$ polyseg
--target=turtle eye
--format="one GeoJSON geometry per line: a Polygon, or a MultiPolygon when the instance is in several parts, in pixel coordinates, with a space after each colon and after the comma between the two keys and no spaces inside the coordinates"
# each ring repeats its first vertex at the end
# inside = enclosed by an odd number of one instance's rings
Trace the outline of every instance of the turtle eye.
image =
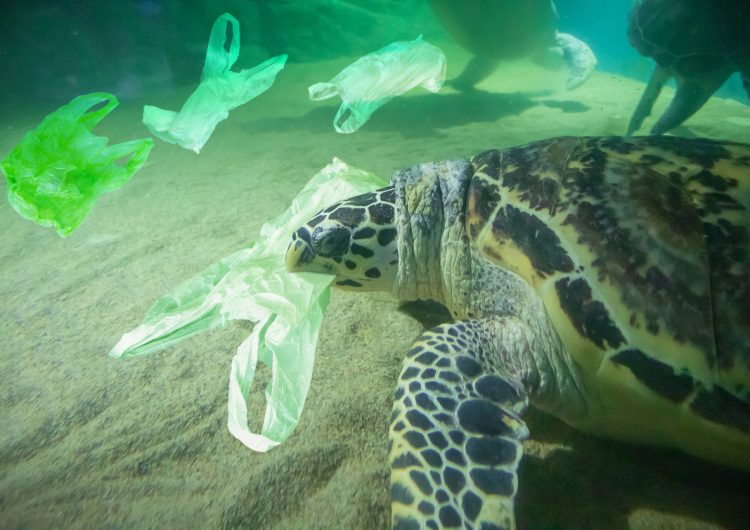
{"type": "Polygon", "coordinates": [[[339,226],[333,228],[327,228],[319,227],[315,228],[312,234],[312,248],[320,257],[341,257],[347,252],[350,241],[350,231],[343,227],[339,226]]]}

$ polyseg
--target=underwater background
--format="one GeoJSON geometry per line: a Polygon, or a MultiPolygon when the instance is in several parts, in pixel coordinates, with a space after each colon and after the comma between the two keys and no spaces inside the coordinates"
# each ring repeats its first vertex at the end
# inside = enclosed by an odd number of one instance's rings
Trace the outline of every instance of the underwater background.
{"type": "MultiPolygon", "coordinates": [[[[186,279],[257,239],[260,225],[287,209],[292,196],[333,157],[384,177],[414,163],[457,158],[555,136],[623,134],[654,65],[631,48],[625,33],[631,1],[558,0],[559,28],[589,43],[600,63],[588,83],[566,92],[564,71],[544,69],[526,60],[505,63],[470,94],[446,87],[436,94],[417,88],[383,106],[356,134],[338,135],[331,124],[340,101],[310,102],[306,87],[331,78],[357,58],[397,40],[411,40],[420,35],[446,52],[449,80],[459,74],[471,56],[447,34],[424,1],[120,1],[81,2],[65,1],[4,3],[0,9],[0,159],[48,114],[80,93],[112,91],[122,102],[95,130],[115,143],[149,135],[141,121],[144,104],[177,110],[199,82],[212,23],[224,12],[232,13],[241,25],[240,69],[285,52],[290,59],[270,90],[230,112],[198,154],[158,140],[145,165],[119,190],[101,197],[79,228],[66,239],[19,216],[5,201],[0,208],[0,468],[0,529],[102,528],[383,529],[389,525],[387,434],[393,391],[404,353],[422,328],[387,295],[333,292],[321,333],[310,393],[298,428],[285,443],[265,454],[251,452],[226,429],[228,364],[250,325],[235,322],[226,329],[198,335],[164,351],[121,362],[106,356],[122,334],[136,326],[155,300],[186,279]]],[[[552,418],[531,410],[516,510],[520,529],[750,529],[750,478],[668,451],[632,446],[582,435],[552,418]]],[[[694,116],[673,131],[675,135],[749,141],[750,107],[736,75],[694,116]]],[[[259,426],[269,370],[260,370],[249,399],[259,426]]],[[[664,110],[673,92],[666,88],[645,127],[664,110]]]]}

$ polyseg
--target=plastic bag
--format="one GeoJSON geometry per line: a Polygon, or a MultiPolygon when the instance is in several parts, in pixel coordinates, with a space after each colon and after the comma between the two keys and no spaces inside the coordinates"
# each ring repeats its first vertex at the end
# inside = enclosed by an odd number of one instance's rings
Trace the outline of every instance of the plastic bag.
{"type": "Polygon", "coordinates": [[[167,142],[176,144],[199,153],[218,124],[227,118],[229,111],[248,102],[270,88],[274,82],[277,74],[285,65],[287,58],[285,54],[270,59],[251,69],[234,72],[230,70],[239,57],[240,38],[239,23],[232,15],[224,14],[218,18],[214,24],[210,38],[200,84],[187,100],[178,113],[146,105],[143,112],[143,122],[155,136],[167,142]],[[231,37],[227,36],[227,27],[231,27],[231,37]]]}
{"type": "Polygon", "coordinates": [[[163,297],[150,309],[141,325],[124,335],[110,353],[111,357],[122,358],[153,352],[207,329],[224,327],[232,320],[248,320],[256,323],[251,334],[240,345],[232,362],[229,386],[228,427],[231,433],[252,450],[266,451],[286,439],[299,421],[311,378],[318,333],[328,300],[329,286],[334,276],[309,273],[287,274],[285,266],[285,254],[293,232],[317,212],[338,200],[388,185],[386,181],[335,160],[309,181],[288,210],[262,227],[259,241],[250,248],[241,250],[215,264],[163,297]],[[259,361],[273,369],[272,381],[266,391],[266,409],[261,434],[249,431],[246,399],[259,361]]]}
{"type": "Polygon", "coordinates": [[[150,137],[107,146],[108,138],[92,134],[92,129],[120,103],[114,95],[102,92],[79,96],[49,115],[34,129],[26,134],[22,140],[0,163],[8,184],[8,201],[20,215],[43,226],[54,226],[61,237],[66,237],[80,225],[100,195],[117,190],[127,182],[146,160],[154,143],[150,137]]]}
{"type": "Polygon", "coordinates": [[[398,41],[359,59],[344,69],[329,82],[313,84],[308,89],[310,99],[315,101],[340,96],[343,102],[336,115],[333,122],[335,130],[340,133],[353,133],[366,123],[377,109],[389,102],[394,97],[420,86],[432,92],[438,92],[444,83],[446,70],[446,59],[444,53],[438,48],[426,42],[420,36],[413,41],[398,41]]]}

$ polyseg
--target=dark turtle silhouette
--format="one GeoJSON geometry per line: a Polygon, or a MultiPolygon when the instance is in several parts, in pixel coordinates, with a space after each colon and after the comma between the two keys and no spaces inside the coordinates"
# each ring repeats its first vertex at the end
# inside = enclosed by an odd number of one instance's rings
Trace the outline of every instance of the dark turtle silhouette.
{"type": "Polygon", "coordinates": [[[572,89],[584,83],[596,67],[596,57],[588,45],[570,34],[558,32],[556,28],[557,13],[553,0],[429,0],[431,8],[446,29],[461,46],[475,55],[465,69],[451,84],[460,90],[471,90],[478,83],[490,75],[497,67],[500,61],[530,57],[543,64],[550,64],[550,57],[562,59],[569,69],[565,88],[572,89]]]}
{"type": "Polygon", "coordinates": [[[657,65],[629,124],[627,133],[631,134],[640,128],[643,121],[649,114],[663,86],[673,77],[677,80],[677,92],[669,107],[652,128],[652,134],[662,134],[677,126],[698,111],[718,88],[735,72],[740,72],[746,89],[750,98],[750,0],[638,0],[631,11],[628,32],[630,43],[643,55],[653,58],[657,65]]]}

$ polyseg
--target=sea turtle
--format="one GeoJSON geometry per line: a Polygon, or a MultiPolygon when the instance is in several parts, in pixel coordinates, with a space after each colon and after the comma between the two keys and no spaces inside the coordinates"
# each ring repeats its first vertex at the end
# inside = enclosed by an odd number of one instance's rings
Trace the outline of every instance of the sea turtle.
{"type": "Polygon", "coordinates": [[[487,77],[496,69],[500,61],[531,57],[544,64],[550,64],[549,58],[554,55],[562,56],[568,67],[566,87],[572,89],[584,83],[596,65],[595,55],[587,44],[569,34],[556,31],[557,12],[553,0],[465,0],[460,2],[453,0],[430,0],[430,6],[445,28],[462,47],[475,55],[459,77],[450,82],[459,90],[468,90],[487,77]]]}
{"type": "Polygon", "coordinates": [[[435,300],[445,305],[454,318],[424,333],[407,353],[398,381],[390,427],[392,526],[397,529],[458,527],[489,530],[514,528],[513,502],[517,491],[516,471],[528,431],[522,415],[530,403],[584,431],[627,441],[673,447],[715,462],[750,471],[750,145],[674,137],[563,137],[508,149],[486,151],[471,159],[425,164],[396,172],[389,187],[335,203],[311,219],[294,233],[286,256],[287,270],[335,273],[334,286],[354,290],[386,290],[403,300],[435,300]]]}
{"type": "Polygon", "coordinates": [[[654,71],[628,126],[627,134],[635,133],[649,114],[663,86],[674,76],[677,83],[677,91],[668,108],[651,130],[651,134],[662,134],[679,125],[699,110],[712,95],[735,72],[740,72],[747,92],[750,98],[750,3],[746,0],[638,0],[634,5],[629,18],[628,36],[631,43],[642,55],[653,58],[657,64],[654,71]]]}

